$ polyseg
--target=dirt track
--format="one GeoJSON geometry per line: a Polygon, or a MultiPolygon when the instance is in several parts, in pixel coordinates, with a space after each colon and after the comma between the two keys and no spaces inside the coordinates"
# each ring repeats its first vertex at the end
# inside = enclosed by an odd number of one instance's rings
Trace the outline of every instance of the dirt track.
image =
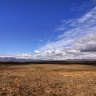
{"type": "Polygon", "coordinates": [[[46,64],[47,65],[41,64],[31,64],[29,65],[0,65],[0,96],[96,96],[96,66],[86,65],[77,65],[79,64],[71,65],[64,65],[46,64]]]}

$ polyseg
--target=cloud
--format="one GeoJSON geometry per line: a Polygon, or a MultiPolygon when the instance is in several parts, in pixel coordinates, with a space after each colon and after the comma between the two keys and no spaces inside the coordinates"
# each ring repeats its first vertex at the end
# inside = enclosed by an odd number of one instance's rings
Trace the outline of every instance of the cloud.
{"type": "Polygon", "coordinates": [[[14,55],[14,57],[19,58],[27,58],[25,59],[29,58],[33,58],[31,57],[33,56],[31,52],[26,52],[28,53],[25,53],[14,55]]]}
{"type": "Polygon", "coordinates": [[[56,31],[61,32],[62,32],[62,34],[58,36],[58,40],[56,41],[54,41],[47,43],[39,48],[39,49],[34,52],[37,53],[33,56],[36,58],[51,59],[89,59],[93,58],[93,59],[95,58],[96,60],[96,7],[93,8],[93,9],[88,12],[84,15],[79,18],[71,20],[62,20],[62,24],[58,29],[57,27],[56,31]]]}
{"type": "Polygon", "coordinates": [[[89,34],[88,36],[81,38],[79,40],[78,39],[74,45],[74,49],[77,49],[81,51],[82,52],[96,52],[96,34],[89,34]]]}
{"type": "Polygon", "coordinates": [[[55,42],[51,42],[46,44],[39,49],[40,50],[42,51],[54,49],[57,48],[55,49],[60,49],[64,47],[68,47],[74,40],[70,39],[68,40],[62,39],[60,40],[55,42]]]}
{"type": "Polygon", "coordinates": [[[78,38],[88,34],[95,33],[96,33],[96,21],[95,23],[96,19],[96,7],[94,8],[83,16],[79,18],[71,20],[65,21],[64,19],[63,22],[64,20],[63,24],[59,27],[58,31],[61,31],[60,27],[61,28],[62,25],[62,29],[64,28],[65,30],[62,30],[63,34],[59,35],[58,38],[59,40],[58,41],[50,42],[42,46],[41,46],[40,50],[45,50],[52,49],[57,48],[55,49],[59,48],[59,49],[64,47],[68,47],[68,45],[72,45],[73,42],[78,38]]]}
{"type": "Polygon", "coordinates": [[[92,34],[94,33],[91,34],[86,35],[88,36],[82,36],[84,37],[80,38],[74,42],[73,46],[71,48],[67,49],[66,50],[66,55],[69,56],[69,59],[71,54],[71,58],[76,59],[96,59],[96,33],[92,34]]]}
{"type": "Polygon", "coordinates": [[[35,50],[34,53],[36,54],[40,54],[40,51],[39,50],[35,50]]]}
{"type": "Polygon", "coordinates": [[[72,38],[72,39],[76,37],[77,35],[79,37],[93,32],[94,33],[95,32],[96,34],[96,21],[95,23],[96,19],[96,7],[94,8],[83,16],[79,18],[71,20],[65,21],[63,25],[61,26],[64,27],[65,27],[65,31],[63,30],[61,30],[65,32],[58,37],[60,38],[70,38],[68,39],[72,38]]]}
{"type": "Polygon", "coordinates": [[[36,59],[36,58],[39,59],[52,59],[62,56],[62,54],[61,50],[51,49],[52,50],[47,50],[43,52],[41,52],[38,50],[35,51],[40,53],[34,53],[36,54],[32,57],[36,59]]]}

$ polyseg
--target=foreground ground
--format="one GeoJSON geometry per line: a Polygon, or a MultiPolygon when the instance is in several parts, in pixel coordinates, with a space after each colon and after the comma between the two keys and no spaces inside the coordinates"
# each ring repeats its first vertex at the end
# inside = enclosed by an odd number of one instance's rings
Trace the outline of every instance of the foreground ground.
{"type": "Polygon", "coordinates": [[[0,65],[0,96],[96,96],[96,66],[86,65],[72,64],[74,65],[63,65],[47,64],[43,65],[45,64],[32,64],[28,65],[0,65]]]}

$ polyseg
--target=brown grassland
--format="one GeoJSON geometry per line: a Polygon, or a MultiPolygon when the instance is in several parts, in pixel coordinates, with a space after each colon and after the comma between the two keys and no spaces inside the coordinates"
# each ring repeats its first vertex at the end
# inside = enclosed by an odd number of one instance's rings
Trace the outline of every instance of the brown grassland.
{"type": "Polygon", "coordinates": [[[0,96],[96,96],[96,66],[94,65],[83,65],[77,64],[63,65],[57,64],[34,64],[16,65],[9,65],[11,64],[5,65],[1,64],[0,67],[0,96]]]}

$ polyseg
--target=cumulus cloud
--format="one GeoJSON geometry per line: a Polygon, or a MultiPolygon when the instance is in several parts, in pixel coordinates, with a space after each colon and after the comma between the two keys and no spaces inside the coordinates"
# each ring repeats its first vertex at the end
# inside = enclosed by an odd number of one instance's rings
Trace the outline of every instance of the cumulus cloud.
{"type": "Polygon", "coordinates": [[[65,53],[66,51],[66,55],[63,57],[68,57],[70,60],[70,58],[73,59],[71,58],[76,59],[96,59],[96,34],[95,33],[93,34],[93,33],[86,36],[82,36],[84,37],[80,38],[74,42],[73,46],[71,46],[71,48],[66,49],[65,53]]]}
{"type": "Polygon", "coordinates": [[[74,49],[77,49],[81,51],[82,52],[96,52],[96,34],[89,34],[88,36],[81,38],[79,40],[78,39],[74,45],[74,49]]]}
{"type": "Polygon", "coordinates": [[[35,50],[34,53],[36,54],[40,54],[40,51],[39,50],[35,50]]]}
{"type": "Polygon", "coordinates": [[[38,50],[36,50],[36,52],[34,56],[32,57],[36,59],[36,58],[39,59],[52,59],[62,56],[62,54],[61,50],[51,49],[52,50],[47,50],[43,52],[41,52],[38,50]],[[38,52],[40,53],[37,53],[38,52]]]}
{"type": "Polygon", "coordinates": [[[79,18],[71,20],[62,20],[63,24],[62,22],[62,25],[58,28],[55,30],[64,32],[62,34],[58,36],[58,40],[56,41],[54,41],[47,43],[39,48],[38,50],[35,50],[36,55],[35,53],[34,57],[37,58],[38,58],[38,57],[42,59],[42,58],[45,59],[43,58],[52,59],[63,59],[61,60],[66,59],[96,59],[96,7],[95,7],[84,15],[79,18]]]}
{"type": "Polygon", "coordinates": [[[20,54],[14,56],[17,58],[27,58],[25,59],[29,58],[32,58],[32,53],[30,52],[26,52],[28,53],[24,53],[20,54]]]}

